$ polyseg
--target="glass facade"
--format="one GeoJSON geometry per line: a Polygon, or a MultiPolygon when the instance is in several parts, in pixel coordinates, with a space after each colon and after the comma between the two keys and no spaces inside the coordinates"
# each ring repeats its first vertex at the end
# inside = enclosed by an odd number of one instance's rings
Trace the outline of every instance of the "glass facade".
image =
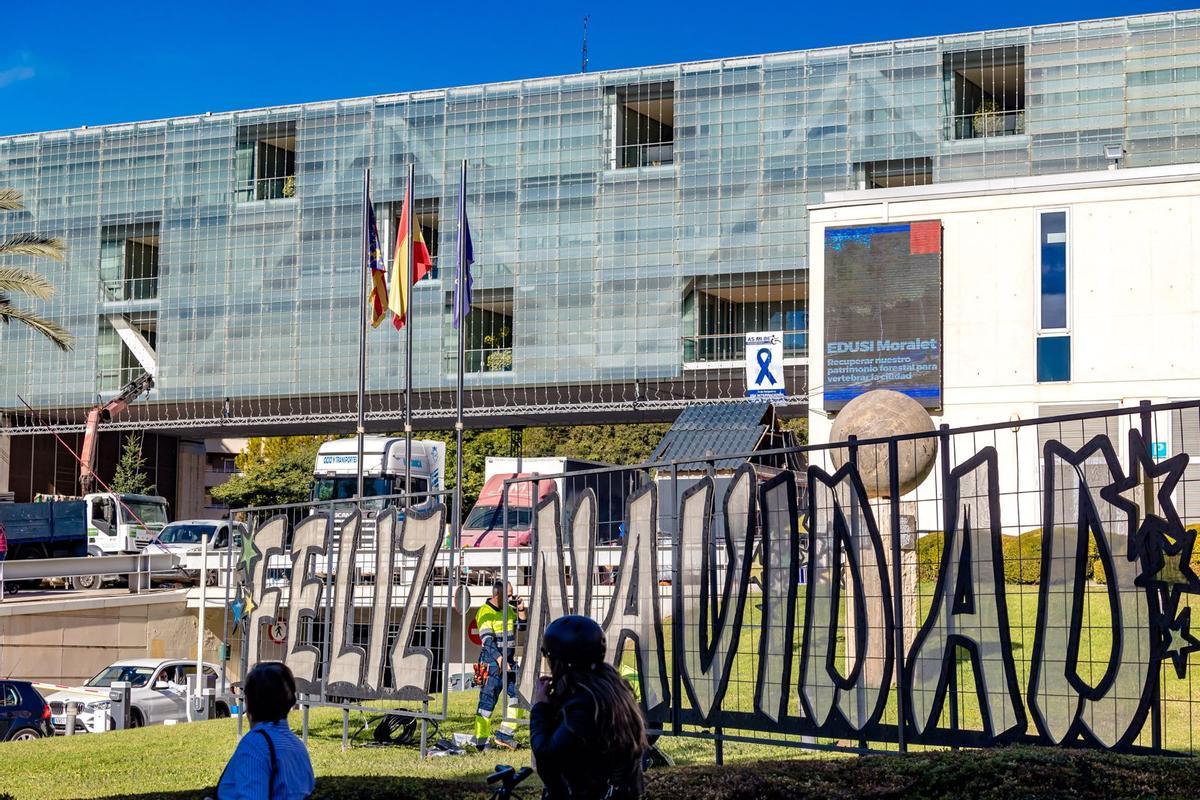
{"type": "MultiPolygon", "coordinates": [[[[764,325],[786,334],[794,398],[805,397],[808,206],[831,190],[1104,169],[1104,145],[1122,144],[1128,167],[1200,161],[1200,12],[1173,13],[673,65],[0,138],[0,185],[24,192],[27,211],[0,215],[0,236],[30,230],[66,239],[68,260],[37,264],[62,290],[40,309],[76,335],[75,351],[62,355],[15,324],[0,331],[0,408],[18,408],[18,393],[39,409],[87,407],[141,364],[116,329],[136,330],[153,349],[158,375],[154,394],[131,409],[136,418],[174,425],[294,415],[331,419],[352,417],[357,373],[362,175],[369,166],[385,250],[391,249],[409,163],[415,164],[417,211],[440,268],[414,290],[414,407],[418,416],[443,414],[454,386],[456,350],[449,305],[460,160],[468,160],[468,208],[475,249],[475,322],[469,329],[466,387],[476,408],[654,407],[743,392],[723,338],[764,325]]],[[[374,418],[398,417],[404,380],[403,338],[386,325],[369,333],[369,412],[374,418]]]]}

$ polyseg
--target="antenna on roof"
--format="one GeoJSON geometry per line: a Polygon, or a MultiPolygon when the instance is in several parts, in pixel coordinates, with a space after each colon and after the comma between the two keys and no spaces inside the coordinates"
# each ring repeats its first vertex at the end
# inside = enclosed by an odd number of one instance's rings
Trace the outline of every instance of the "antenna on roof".
{"type": "Polygon", "coordinates": [[[581,72],[586,73],[588,69],[588,28],[590,15],[585,15],[583,19],[582,57],[581,72]]]}

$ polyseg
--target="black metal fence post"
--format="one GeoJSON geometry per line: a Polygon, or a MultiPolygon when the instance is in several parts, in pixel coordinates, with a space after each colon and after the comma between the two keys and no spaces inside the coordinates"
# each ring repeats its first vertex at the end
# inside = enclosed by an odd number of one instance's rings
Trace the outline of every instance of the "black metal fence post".
{"type": "MultiPolygon", "coordinates": [[[[940,470],[942,483],[943,513],[943,547],[948,547],[952,533],[948,529],[948,523],[953,513],[949,498],[949,485],[951,477],[951,457],[950,426],[943,422],[939,427],[939,456],[941,463],[940,470]]],[[[949,723],[952,731],[957,731],[959,726],[958,713],[958,666],[957,647],[952,647],[949,653],[952,663],[949,672],[947,696],[950,704],[949,711],[949,723]]],[[[951,749],[958,749],[956,744],[951,749]]],[[[953,619],[952,614],[949,619],[953,619]]]]}
{"type": "MultiPolygon", "coordinates": [[[[1161,699],[1162,665],[1156,658],[1151,705],[1151,746],[1154,751],[1162,751],[1162,716],[1161,699]]],[[[1148,399],[1139,402],[1139,419],[1142,442],[1144,447],[1153,448],[1153,418],[1151,408],[1152,404],[1148,399]]],[[[1143,508],[1142,521],[1148,515],[1154,512],[1154,489],[1152,479],[1147,475],[1143,475],[1143,508]]],[[[1160,590],[1154,590],[1153,595],[1159,608],[1152,608],[1151,613],[1155,615],[1162,610],[1163,594],[1160,590]]],[[[1132,460],[1137,457],[1139,463],[1142,456],[1147,454],[1130,454],[1132,460]]]]}
{"type": "Polygon", "coordinates": [[[891,534],[892,582],[895,643],[895,686],[897,706],[897,736],[898,746],[901,751],[907,751],[905,724],[907,719],[906,699],[903,692],[905,660],[905,636],[903,582],[901,559],[902,549],[900,522],[900,491],[898,442],[893,438],[888,442],[889,486],[889,505],[891,534]]]}

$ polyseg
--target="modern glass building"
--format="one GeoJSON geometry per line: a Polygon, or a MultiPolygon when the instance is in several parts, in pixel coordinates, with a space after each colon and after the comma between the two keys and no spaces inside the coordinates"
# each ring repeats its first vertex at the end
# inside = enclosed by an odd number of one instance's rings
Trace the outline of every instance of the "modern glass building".
{"type": "MultiPolygon", "coordinates": [[[[416,211],[439,269],[415,288],[414,412],[423,427],[446,423],[457,369],[450,305],[460,161],[468,161],[468,208],[475,248],[475,291],[465,361],[468,398],[474,423],[667,417],[689,402],[744,394],[743,333],[768,330],[783,334],[790,397],[799,412],[807,395],[807,208],[828,191],[1100,169],[1114,146],[1129,167],[1200,161],[1200,12],[1190,11],[602,72],[0,138],[0,185],[22,191],[27,210],[0,215],[0,237],[30,230],[66,240],[67,262],[37,264],[63,290],[40,310],[75,333],[77,347],[64,355],[15,324],[0,331],[0,403],[18,432],[38,429],[17,398],[18,393],[54,423],[77,426],[83,410],[152,366],[156,387],[123,418],[159,429],[248,432],[311,423],[343,428],[355,415],[363,172],[372,169],[371,195],[390,251],[410,163],[415,165],[416,211]]],[[[386,326],[369,333],[368,405],[373,428],[396,428],[404,382],[403,337],[386,326]]]]}

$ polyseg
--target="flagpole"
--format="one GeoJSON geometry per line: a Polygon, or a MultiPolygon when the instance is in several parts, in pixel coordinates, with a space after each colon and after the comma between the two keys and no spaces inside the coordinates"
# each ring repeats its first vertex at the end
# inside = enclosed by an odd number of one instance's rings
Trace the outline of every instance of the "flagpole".
{"type": "Polygon", "coordinates": [[[357,402],[357,489],[356,498],[362,501],[364,488],[363,470],[365,425],[365,380],[366,360],[367,304],[369,217],[368,207],[369,202],[370,168],[364,171],[362,203],[362,242],[361,246],[360,309],[357,402]]]}
{"type": "Polygon", "coordinates": [[[415,194],[414,190],[415,164],[410,162],[408,169],[407,201],[409,230],[403,233],[407,234],[407,250],[405,326],[406,333],[405,404],[404,428],[405,434],[405,492],[409,495],[406,499],[408,507],[412,505],[411,491],[412,431],[411,411],[412,377],[413,323],[414,316],[413,277],[415,250],[415,235],[414,230],[418,230],[415,212],[415,194]]]}
{"type": "Polygon", "coordinates": [[[456,546],[461,544],[463,465],[463,400],[466,316],[465,309],[459,308],[465,298],[466,260],[467,256],[463,222],[465,218],[465,199],[467,162],[464,158],[461,163],[459,203],[459,225],[457,255],[455,305],[455,313],[458,318],[457,356],[456,419],[455,427],[456,443],[456,483],[454,501],[454,533],[456,546]]]}

